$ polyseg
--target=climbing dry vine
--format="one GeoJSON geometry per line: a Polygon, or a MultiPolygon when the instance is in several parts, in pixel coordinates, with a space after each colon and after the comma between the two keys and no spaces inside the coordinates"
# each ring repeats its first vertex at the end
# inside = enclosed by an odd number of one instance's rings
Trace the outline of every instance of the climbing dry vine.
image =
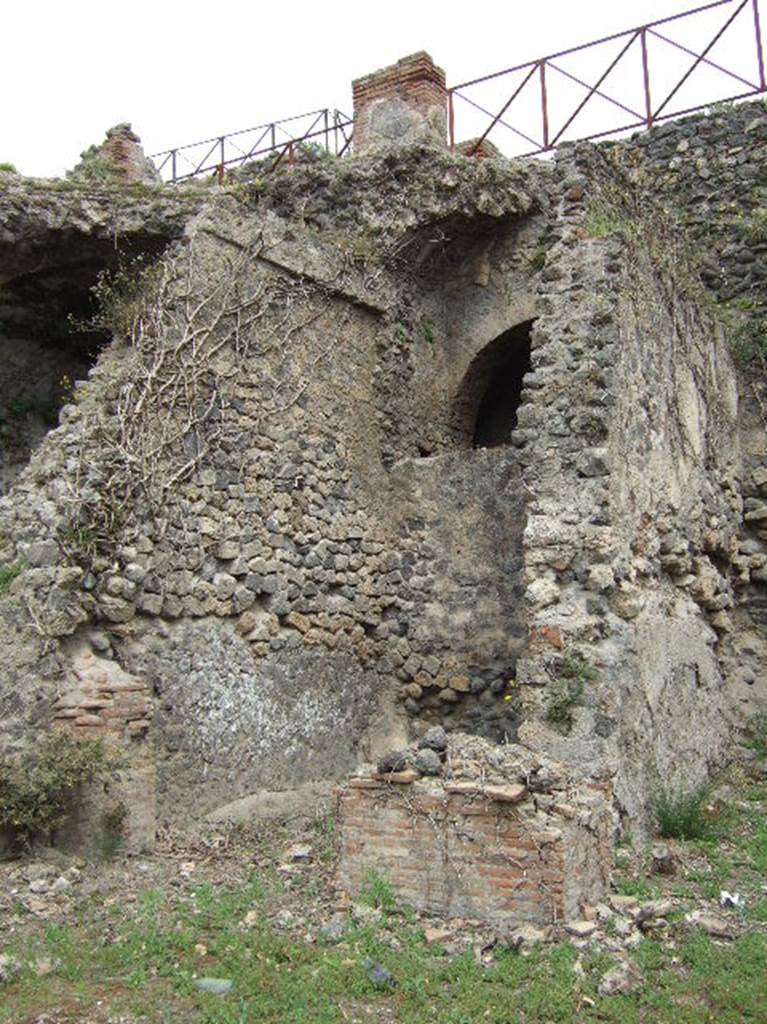
{"type": "MultiPolygon", "coordinates": [[[[265,413],[282,412],[300,399],[311,380],[312,365],[300,378],[284,372],[293,344],[302,331],[321,316],[330,290],[308,279],[264,269],[260,263],[270,248],[260,234],[248,246],[232,242],[229,253],[212,252],[202,240],[174,248],[153,266],[141,269],[139,282],[110,298],[109,319],[131,351],[127,359],[123,352],[113,397],[106,409],[88,408],[90,443],[82,448],[78,469],[69,486],[69,524],[61,539],[70,552],[92,556],[111,547],[130,510],[136,508],[161,523],[168,495],[195,472],[218,442],[236,446],[241,439],[231,396],[238,380],[260,383],[265,413]]],[[[333,338],[313,361],[318,362],[334,344],[333,338]]]]}

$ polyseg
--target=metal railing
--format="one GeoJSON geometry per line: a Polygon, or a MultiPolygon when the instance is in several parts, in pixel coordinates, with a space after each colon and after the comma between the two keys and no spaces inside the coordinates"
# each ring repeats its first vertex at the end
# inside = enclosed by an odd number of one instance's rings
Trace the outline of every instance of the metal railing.
{"type": "Polygon", "coordinates": [[[337,109],[324,108],[220,136],[181,146],[151,155],[159,173],[167,180],[174,183],[196,177],[215,175],[222,183],[228,169],[252,161],[265,160],[265,172],[273,170],[285,160],[291,166],[302,147],[315,146],[332,156],[342,156],[351,143],[352,119],[337,109]]]}
{"type": "Polygon", "coordinates": [[[496,139],[506,130],[500,149],[508,155],[527,156],[548,152],[564,141],[600,138],[688,114],[724,100],[738,100],[767,91],[758,5],[758,0],[718,0],[700,7],[450,87],[448,94],[449,146],[454,151],[456,143],[457,100],[467,105],[475,117],[464,120],[480,132],[463,152],[477,155],[493,132],[496,139]],[[727,55],[727,67],[716,51],[732,40],[738,51],[727,55]],[[671,23],[690,33],[683,41],[669,37],[671,23]],[[606,127],[607,109],[618,112],[617,121],[606,127]],[[712,75],[729,85],[729,91],[714,86],[712,75]],[[725,14],[725,22],[713,24],[711,20],[725,14]],[[739,48],[747,43],[750,55],[739,48]],[[482,90],[491,96],[483,102],[482,90]]]}
{"type": "MultiPolygon", "coordinates": [[[[458,120],[463,138],[475,137],[460,150],[467,155],[481,155],[485,142],[491,142],[507,156],[529,156],[549,152],[565,141],[603,138],[704,109],[717,102],[748,98],[767,92],[758,0],[717,0],[711,3],[450,87],[447,91],[449,147],[455,151],[458,120]],[[678,29],[686,34],[680,39],[668,34],[678,29]],[[727,44],[731,48],[723,57],[718,54],[727,44]]],[[[338,110],[325,108],[167,150],[152,156],[161,175],[173,183],[204,175],[215,175],[223,183],[228,169],[252,161],[263,160],[266,174],[284,162],[291,166],[311,144],[335,158],[349,152],[353,133],[353,120],[338,110]]]]}

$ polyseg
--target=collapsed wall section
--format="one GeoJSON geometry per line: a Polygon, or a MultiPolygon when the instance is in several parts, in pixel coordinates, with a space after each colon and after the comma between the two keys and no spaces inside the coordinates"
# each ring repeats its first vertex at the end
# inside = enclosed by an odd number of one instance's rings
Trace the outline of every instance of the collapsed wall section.
{"type": "Polygon", "coordinates": [[[110,340],[109,302],[142,261],[149,262],[180,234],[198,199],[180,192],[176,195],[153,195],[151,189],[32,181],[13,175],[3,175],[0,187],[0,493],[5,493],[29,460],[30,454],[49,430],[57,425],[60,409],[72,400],[77,382],[84,382],[100,351],[110,340]],[[100,289],[101,305],[93,294],[100,289]]]}

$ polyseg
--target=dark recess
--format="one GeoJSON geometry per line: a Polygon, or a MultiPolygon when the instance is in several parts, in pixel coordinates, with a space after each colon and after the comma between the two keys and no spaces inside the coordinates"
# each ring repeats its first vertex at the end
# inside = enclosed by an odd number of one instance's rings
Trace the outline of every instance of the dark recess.
{"type": "Polygon", "coordinates": [[[474,359],[467,372],[456,404],[455,427],[460,439],[476,448],[491,448],[510,444],[512,432],[516,426],[518,409],[521,401],[524,377],[531,369],[531,346],[530,335],[533,321],[526,321],[508,330],[489,343],[474,359]]]}

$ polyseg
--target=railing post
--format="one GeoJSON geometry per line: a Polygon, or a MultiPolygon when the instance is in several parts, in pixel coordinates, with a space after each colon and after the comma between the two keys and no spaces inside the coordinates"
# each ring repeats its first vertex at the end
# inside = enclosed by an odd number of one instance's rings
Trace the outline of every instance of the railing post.
{"type": "Polygon", "coordinates": [[[539,71],[540,79],[541,99],[543,138],[543,149],[549,149],[549,126],[545,69],[546,59],[539,60],[539,71]]]}
{"type": "Polygon", "coordinates": [[[329,138],[329,112],[326,107],[323,112],[324,124],[324,129],[325,149],[326,153],[330,153],[329,138]]]}
{"type": "Polygon", "coordinates": [[[171,163],[172,169],[172,180],[174,184],[177,179],[177,151],[174,149],[172,152],[172,159],[171,163]]]}
{"type": "Polygon", "coordinates": [[[217,176],[219,185],[223,185],[225,177],[225,167],[223,163],[219,163],[217,167],[217,176]]]}
{"type": "Polygon", "coordinates": [[[291,140],[288,144],[288,166],[293,167],[295,162],[294,158],[294,154],[293,141],[291,140]]]}
{"type": "Polygon", "coordinates": [[[764,60],[758,4],[758,0],[753,0],[753,7],[757,53],[760,87],[761,92],[767,90],[767,82],[765,78],[765,67],[764,60]]]}
{"type": "Polygon", "coordinates": [[[448,98],[448,119],[449,141],[449,149],[452,154],[455,149],[455,135],[453,90],[449,89],[447,94],[448,98]]]}
{"type": "Polygon", "coordinates": [[[276,127],[273,122],[270,126],[270,133],[271,147],[273,151],[276,147],[276,127]]]}
{"type": "Polygon", "coordinates": [[[641,27],[641,47],[644,89],[646,117],[646,124],[648,128],[652,126],[653,122],[651,96],[650,86],[649,67],[646,32],[646,27],[641,27]]]}

